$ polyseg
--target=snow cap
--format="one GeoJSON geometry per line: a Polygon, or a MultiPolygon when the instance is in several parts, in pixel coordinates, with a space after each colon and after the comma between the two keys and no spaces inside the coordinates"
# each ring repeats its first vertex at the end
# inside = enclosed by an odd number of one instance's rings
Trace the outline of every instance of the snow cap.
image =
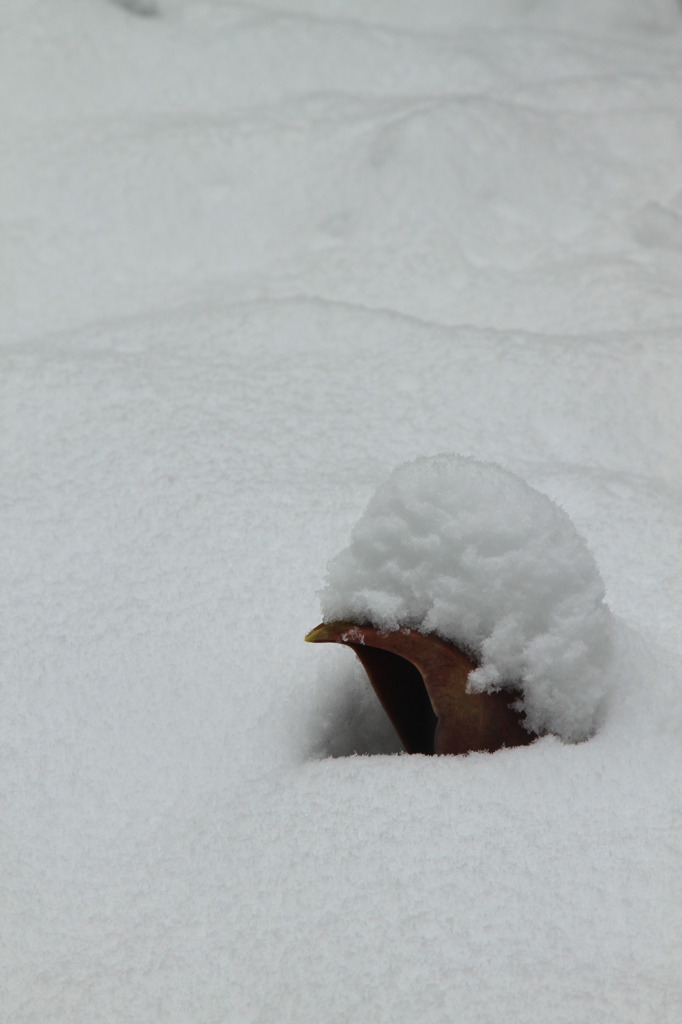
{"type": "Polygon", "coordinates": [[[321,599],[324,621],[345,619],[390,630],[406,627],[440,635],[473,655],[480,665],[468,678],[470,692],[520,688],[526,728],[537,733],[552,732],[569,742],[587,739],[598,726],[606,692],[612,641],[611,613],[604,602],[604,586],[592,554],[565,512],[546,496],[500,466],[448,453],[415,459],[398,467],[378,490],[352,532],[350,545],[331,561],[321,599]]]}

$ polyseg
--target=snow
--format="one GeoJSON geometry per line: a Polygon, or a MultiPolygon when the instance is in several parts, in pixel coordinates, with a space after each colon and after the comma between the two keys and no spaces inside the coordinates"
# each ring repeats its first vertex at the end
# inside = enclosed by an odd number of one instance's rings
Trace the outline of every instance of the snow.
{"type": "Polygon", "coordinates": [[[682,287],[681,10],[674,0],[585,2],[291,2],[4,0],[0,12],[3,158],[0,162],[0,573],[3,607],[0,632],[1,1016],[12,1024],[154,1022],[478,1021],[676,1023],[682,1009],[681,757],[682,287]],[[403,757],[350,651],[302,643],[317,617],[325,564],[341,548],[376,488],[399,463],[445,450],[501,465],[562,506],[594,555],[615,621],[614,689],[603,725],[589,742],[570,745],[548,735],[529,747],[458,758],[403,757]]]}
{"type": "Polygon", "coordinates": [[[556,504],[516,476],[496,466],[446,453],[429,458],[420,458],[399,466],[372,498],[364,515],[352,530],[351,544],[330,563],[322,604],[325,621],[346,620],[390,631],[408,627],[426,634],[435,633],[475,656],[479,664],[469,677],[468,686],[474,693],[521,688],[520,706],[527,730],[538,733],[552,732],[571,742],[585,740],[595,731],[605,702],[611,656],[612,622],[604,600],[604,586],[592,556],[566,514],[556,504]]]}

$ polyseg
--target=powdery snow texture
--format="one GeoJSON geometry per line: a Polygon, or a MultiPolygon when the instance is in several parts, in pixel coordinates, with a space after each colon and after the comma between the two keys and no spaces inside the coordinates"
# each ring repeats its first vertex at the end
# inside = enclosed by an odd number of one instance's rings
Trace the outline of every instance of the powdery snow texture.
{"type": "Polygon", "coordinates": [[[0,571],[3,605],[0,633],[1,1019],[12,1024],[416,1024],[678,1024],[682,1020],[680,815],[682,612],[682,402],[681,10],[677,0],[374,0],[153,0],[2,0],[0,18],[4,156],[0,162],[0,571]],[[389,723],[351,652],[302,643],[316,619],[321,566],[343,544],[378,483],[403,460],[448,449],[506,466],[563,506],[597,558],[614,622],[613,688],[603,724],[589,743],[566,744],[549,735],[527,747],[465,757],[337,756],[397,751],[389,723]]]}
{"type": "Polygon", "coordinates": [[[612,633],[610,612],[604,602],[604,586],[593,557],[567,515],[551,500],[499,466],[444,453],[432,458],[420,458],[400,466],[376,493],[352,533],[351,544],[331,562],[322,601],[325,620],[347,619],[391,630],[404,627],[437,634],[474,654],[481,664],[469,677],[469,688],[478,692],[521,686],[526,728],[537,733],[552,732],[571,742],[586,739],[594,730],[604,702],[612,633]]]}

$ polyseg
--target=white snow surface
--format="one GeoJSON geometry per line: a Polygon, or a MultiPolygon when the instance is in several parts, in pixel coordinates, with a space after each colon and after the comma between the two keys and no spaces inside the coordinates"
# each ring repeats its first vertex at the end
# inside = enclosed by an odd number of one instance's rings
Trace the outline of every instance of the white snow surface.
{"type": "Polygon", "coordinates": [[[525,728],[537,733],[552,732],[571,742],[585,740],[596,730],[608,687],[612,634],[611,616],[604,602],[604,586],[591,553],[566,514],[551,500],[500,466],[445,453],[404,463],[380,487],[352,532],[350,545],[331,562],[321,599],[325,620],[365,621],[388,631],[407,627],[446,638],[481,662],[470,674],[467,687],[474,693],[519,688],[525,728]]]}
{"type": "Polygon", "coordinates": [[[682,674],[682,12],[676,0],[480,0],[258,0],[3,0],[0,9],[2,156],[0,163],[0,865],[0,1019],[15,1024],[461,1022],[675,1024],[682,1018],[682,674]],[[613,618],[612,688],[603,725],[587,743],[567,744],[548,734],[529,747],[456,758],[404,756],[351,651],[302,642],[316,622],[324,568],[393,466],[445,450],[504,466],[562,507],[594,553],[613,618]]]}

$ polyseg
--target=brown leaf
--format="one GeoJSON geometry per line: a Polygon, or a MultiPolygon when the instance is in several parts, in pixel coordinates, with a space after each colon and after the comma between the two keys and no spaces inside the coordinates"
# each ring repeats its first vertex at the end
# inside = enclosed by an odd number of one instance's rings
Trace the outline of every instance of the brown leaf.
{"type": "Polygon", "coordinates": [[[452,644],[435,635],[408,629],[384,631],[372,626],[341,621],[321,624],[306,636],[306,641],[318,643],[340,643],[353,649],[361,662],[378,697],[408,753],[441,754],[459,754],[475,751],[493,751],[500,748],[530,744],[536,737],[523,727],[520,714],[511,706],[519,697],[518,692],[506,690],[490,694],[466,693],[467,676],[476,666],[472,660],[452,644]]]}

